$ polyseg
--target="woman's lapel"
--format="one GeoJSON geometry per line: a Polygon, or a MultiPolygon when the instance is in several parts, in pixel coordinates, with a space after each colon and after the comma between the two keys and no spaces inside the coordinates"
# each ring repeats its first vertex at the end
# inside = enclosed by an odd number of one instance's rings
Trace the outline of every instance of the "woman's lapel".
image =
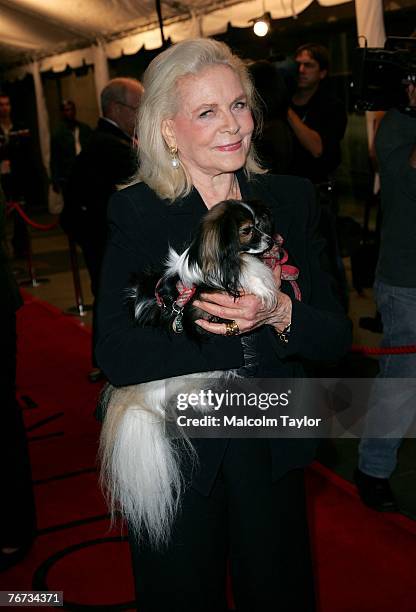
{"type": "Polygon", "coordinates": [[[167,203],[165,208],[166,228],[165,228],[170,246],[181,252],[186,246],[188,246],[194,231],[203,216],[208,211],[202,199],[196,189],[193,189],[189,195],[174,203],[167,203]]]}

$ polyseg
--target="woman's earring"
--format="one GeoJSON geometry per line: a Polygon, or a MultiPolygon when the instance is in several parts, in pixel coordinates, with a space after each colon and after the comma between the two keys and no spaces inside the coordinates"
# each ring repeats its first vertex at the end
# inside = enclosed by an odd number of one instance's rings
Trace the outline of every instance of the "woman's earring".
{"type": "Polygon", "coordinates": [[[173,146],[169,148],[169,149],[171,157],[171,164],[174,169],[178,169],[180,165],[179,158],[178,160],[177,154],[178,150],[177,146],[173,146]]]}

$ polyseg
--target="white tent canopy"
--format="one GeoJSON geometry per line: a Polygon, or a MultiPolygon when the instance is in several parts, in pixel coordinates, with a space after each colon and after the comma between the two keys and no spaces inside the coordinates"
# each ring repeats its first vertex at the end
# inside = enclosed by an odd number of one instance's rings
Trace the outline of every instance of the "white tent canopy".
{"type": "MultiPolygon", "coordinates": [[[[41,71],[51,70],[58,73],[67,67],[76,68],[85,63],[94,64],[94,45],[100,44],[106,56],[113,59],[125,54],[134,54],[141,48],[153,49],[161,47],[161,36],[156,13],[154,0],[0,0],[0,62],[10,62],[17,59],[28,64],[37,60],[41,71]]],[[[296,16],[312,4],[313,0],[163,0],[162,7],[165,36],[175,42],[194,36],[209,36],[226,31],[228,22],[237,27],[247,27],[251,20],[268,11],[274,19],[296,16]]],[[[317,0],[321,6],[332,6],[342,4],[353,0],[317,0]]],[[[13,72],[15,77],[21,77],[27,70],[23,65],[13,72]]]]}
{"type": "MultiPolygon", "coordinates": [[[[98,104],[99,94],[109,77],[107,58],[117,58],[124,54],[133,54],[143,47],[150,49],[160,48],[162,42],[154,0],[0,0],[0,63],[5,64],[18,61],[19,65],[7,71],[5,77],[10,80],[24,77],[28,72],[33,75],[34,81],[41,150],[45,167],[49,168],[49,134],[48,115],[42,87],[41,72],[51,70],[59,73],[68,67],[77,68],[84,64],[93,65],[98,104]]],[[[268,11],[273,19],[295,17],[311,5],[314,0],[163,0],[162,7],[165,37],[175,42],[195,36],[210,36],[226,31],[229,23],[236,27],[247,27],[251,21],[268,11]]],[[[358,34],[366,36],[370,45],[380,46],[384,43],[383,0],[355,0],[358,34]]],[[[321,6],[328,7],[343,4],[354,0],[316,0],[321,6]]]]}

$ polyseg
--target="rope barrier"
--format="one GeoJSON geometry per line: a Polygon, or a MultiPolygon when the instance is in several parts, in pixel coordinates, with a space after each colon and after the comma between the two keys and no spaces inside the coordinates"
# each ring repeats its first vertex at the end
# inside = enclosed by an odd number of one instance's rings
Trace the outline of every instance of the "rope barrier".
{"type": "MultiPolygon", "coordinates": [[[[87,311],[91,310],[91,306],[85,304],[81,284],[77,254],[76,244],[72,239],[68,237],[71,268],[73,276],[74,287],[76,302],[76,306],[68,310],[68,314],[77,314],[82,317],[86,315],[87,311]]],[[[30,219],[23,210],[20,203],[13,201],[6,202],[6,213],[10,214],[14,209],[26,223],[36,229],[43,231],[47,231],[56,228],[59,223],[59,219],[50,224],[46,225],[40,224],[30,219]]],[[[29,237],[27,256],[27,263],[29,275],[29,279],[18,283],[21,285],[31,285],[37,288],[41,282],[49,282],[49,279],[36,279],[35,268],[34,269],[31,241],[29,237]]]]}
{"type": "MultiPolygon", "coordinates": [[[[45,278],[36,278],[36,274],[33,259],[32,247],[30,234],[28,233],[26,258],[29,277],[28,279],[19,281],[19,286],[26,286],[30,285],[33,287],[37,287],[42,283],[49,282],[49,279],[45,278]]],[[[17,202],[10,201],[6,203],[6,214],[10,214],[14,209],[24,221],[24,222],[39,230],[46,231],[55,228],[59,222],[59,218],[54,223],[47,225],[41,225],[31,220],[24,212],[21,206],[22,205],[17,202]]]]}
{"type": "Polygon", "coordinates": [[[393,347],[372,347],[357,345],[352,345],[351,352],[356,353],[362,353],[372,355],[386,355],[409,354],[416,353],[416,345],[401,346],[393,347]]]}
{"type": "Polygon", "coordinates": [[[16,202],[7,202],[7,214],[10,214],[15,209],[25,222],[34,228],[39,230],[46,231],[53,229],[59,225],[59,219],[50,224],[46,225],[40,224],[30,219],[23,210],[20,204],[16,202]]]}

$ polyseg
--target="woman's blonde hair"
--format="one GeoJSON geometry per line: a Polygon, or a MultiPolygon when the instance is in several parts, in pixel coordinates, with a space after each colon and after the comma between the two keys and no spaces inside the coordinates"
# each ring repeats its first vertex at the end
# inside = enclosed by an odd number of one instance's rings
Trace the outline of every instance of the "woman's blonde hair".
{"type": "MultiPolygon", "coordinates": [[[[246,67],[241,59],[234,55],[226,44],[207,38],[197,38],[178,43],[156,56],[145,71],[143,79],[144,91],[137,118],[136,131],[139,143],[139,168],[132,182],[144,182],[161,197],[172,201],[189,194],[192,188],[192,180],[181,163],[179,168],[172,168],[170,152],[162,134],[162,120],[173,117],[177,110],[178,98],[176,88],[179,79],[189,74],[197,75],[204,68],[219,64],[229,66],[240,79],[250,108],[257,120],[259,114],[255,91],[246,67]]],[[[258,162],[255,151],[252,144],[244,167],[247,175],[264,172],[258,162]]]]}

